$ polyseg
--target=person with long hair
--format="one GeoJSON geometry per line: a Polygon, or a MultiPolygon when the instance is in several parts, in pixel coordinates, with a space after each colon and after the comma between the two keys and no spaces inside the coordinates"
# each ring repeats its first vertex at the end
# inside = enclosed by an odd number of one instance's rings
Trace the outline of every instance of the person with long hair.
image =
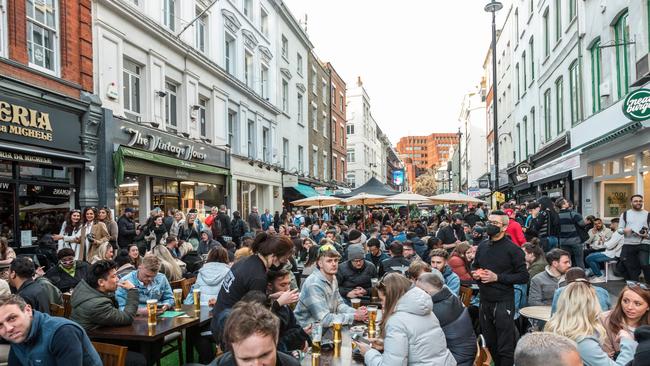
{"type": "Polygon", "coordinates": [[[79,249],[84,260],[89,260],[94,257],[99,247],[104,243],[109,241],[110,235],[106,226],[103,222],[98,221],[98,213],[96,208],[92,207],[87,207],[82,211],[83,223],[80,231],[79,240],[80,244],[79,249]]]}
{"type": "Polygon", "coordinates": [[[181,268],[164,244],[159,244],[153,247],[152,252],[155,256],[159,258],[161,265],[160,272],[164,274],[167,278],[169,282],[177,281],[183,279],[183,272],[181,268]]]}
{"type": "Polygon", "coordinates": [[[109,241],[115,250],[117,248],[118,230],[118,225],[113,216],[111,209],[105,206],[98,210],[98,221],[103,222],[106,226],[109,233],[109,241]]]}
{"type": "Polygon", "coordinates": [[[106,242],[101,245],[100,246],[95,253],[95,255],[91,258],[90,263],[93,264],[101,260],[112,261],[115,253],[113,247],[110,242],[106,242]]]}
{"type": "Polygon", "coordinates": [[[603,348],[606,337],[606,330],[598,319],[601,310],[596,293],[591,284],[583,279],[569,284],[560,296],[558,302],[557,311],[546,324],[544,330],[569,338],[577,343],[580,356],[586,366],[624,366],[633,359],[637,344],[626,329],[618,332],[617,337],[621,351],[614,361],[612,360],[603,348]]]}
{"type": "Polygon", "coordinates": [[[632,337],[637,327],[650,325],[650,290],[643,284],[629,282],[621,291],[615,306],[611,311],[602,313],[600,317],[606,332],[606,336],[602,349],[610,355],[620,352],[620,345],[618,341],[618,336],[621,331],[626,332],[632,337]]]}
{"type": "MultiPolygon", "coordinates": [[[[314,245],[309,247],[306,258],[303,268],[302,276],[305,277],[309,276],[314,270],[318,270],[317,265],[318,258],[319,252],[319,247],[314,245]]],[[[312,241],[309,238],[308,240],[312,241]]]]}
{"type": "Polygon", "coordinates": [[[139,249],[137,244],[133,243],[127,246],[128,251],[128,255],[130,262],[134,267],[134,268],[138,268],[139,266],[142,262],[142,258],[143,258],[140,254],[139,249]]]}
{"type": "Polygon", "coordinates": [[[5,269],[0,269],[0,279],[8,280],[8,278],[8,265],[17,257],[13,249],[9,245],[7,237],[2,236],[0,239],[0,265],[7,266],[5,269]]]}
{"type": "Polygon", "coordinates": [[[525,254],[525,258],[529,275],[531,279],[536,275],[544,271],[548,263],[547,263],[543,249],[538,245],[531,243],[527,243],[522,246],[525,254]]]}
{"type": "MultiPolygon", "coordinates": [[[[216,302],[223,281],[230,271],[228,264],[228,254],[225,248],[218,246],[211,249],[208,254],[206,262],[201,268],[198,273],[195,285],[194,284],[193,289],[200,289],[200,302],[202,306],[207,305],[211,305],[216,302]]],[[[185,300],[185,304],[193,304],[193,295],[191,292],[185,300]]]]}
{"type": "Polygon", "coordinates": [[[184,226],[185,220],[186,220],[185,215],[181,210],[175,210],[174,213],[174,219],[170,227],[169,231],[169,235],[172,236],[178,237],[179,235],[179,231],[182,226],[184,226]]]}
{"type": "Polygon", "coordinates": [[[365,365],[371,366],[390,365],[426,365],[449,366],[456,365],[456,361],[447,347],[444,333],[437,318],[432,312],[433,304],[430,295],[420,288],[412,286],[411,282],[404,276],[398,273],[388,273],[379,283],[377,288],[383,311],[383,317],[380,327],[380,334],[384,336],[383,340],[374,340],[372,349],[364,343],[356,342],[357,346],[364,357],[365,365]],[[383,354],[379,352],[383,349],[383,354]]]}
{"type": "Polygon", "coordinates": [[[168,234],[167,233],[166,227],[164,224],[164,219],[162,216],[158,216],[148,228],[146,232],[145,238],[148,244],[148,250],[150,250],[156,246],[161,244],[165,245],[165,240],[168,234]]]}
{"type": "Polygon", "coordinates": [[[66,218],[61,227],[60,233],[57,235],[52,235],[52,239],[58,241],[58,245],[57,252],[65,247],[73,249],[75,252],[75,259],[83,259],[83,254],[79,251],[82,220],[81,211],[73,208],[66,216],[66,218]]]}
{"type": "Polygon", "coordinates": [[[540,240],[541,246],[545,252],[558,246],[558,239],[560,231],[560,220],[553,201],[547,196],[543,196],[538,201],[540,206],[538,210],[533,210],[530,226],[537,235],[540,240]]]}
{"type": "Polygon", "coordinates": [[[471,271],[469,263],[466,257],[466,252],[472,246],[466,241],[458,244],[451,253],[447,263],[451,268],[453,272],[457,274],[461,281],[461,282],[468,283],[473,281],[471,275],[471,271]]]}

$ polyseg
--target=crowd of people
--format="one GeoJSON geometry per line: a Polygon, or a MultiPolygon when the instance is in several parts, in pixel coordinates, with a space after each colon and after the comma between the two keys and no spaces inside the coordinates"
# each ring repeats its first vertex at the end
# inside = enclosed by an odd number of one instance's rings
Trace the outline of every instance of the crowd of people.
{"type": "MultiPolygon", "coordinates": [[[[101,364],[85,332],[101,327],[131,324],[139,313],[146,313],[147,300],[155,299],[163,310],[174,306],[171,282],[196,276],[194,287],[201,290],[200,305],[212,306],[212,321],[197,338],[187,340],[197,346],[201,364],[240,365],[245,360],[258,360],[266,365],[297,365],[300,354],[309,348],[314,327],[330,328],[335,323],[351,325],[368,320],[368,305],[375,290],[383,313],[377,336],[356,345],[366,365],[472,365],[477,351],[477,337],[482,336],[496,365],[538,366],[557,353],[557,365],[641,365],[650,327],[650,291],[639,278],[650,279],[649,238],[650,215],[643,208],[643,196],[633,195],[628,210],[608,222],[592,216],[583,217],[566,198],[544,198],[523,204],[508,201],[492,211],[482,205],[447,208],[414,218],[407,211],[381,208],[367,210],[307,211],[295,210],[262,214],[254,207],[244,220],[239,212],[230,213],[225,206],[215,207],[202,218],[196,210],[153,210],[141,226],[134,221],[134,210],[128,207],[116,221],[109,208],[72,210],[53,239],[57,241],[56,262],[45,269],[28,256],[17,256],[4,238],[0,238],[0,264],[8,268],[0,273],[0,336],[10,345],[9,364],[101,364]],[[613,303],[607,290],[595,284],[607,281],[603,273],[610,271],[628,281],[613,303]],[[547,322],[524,318],[519,309],[536,305],[552,307],[552,316],[547,322]],[[50,304],[62,304],[62,293],[71,293],[71,319],[49,316],[50,304]],[[469,304],[461,302],[461,292],[471,291],[469,304]],[[215,360],[216,347],[226,352],[215,360]]],[[[145,364],[136,344],[121,342],[128,347],[127,365],[145,364]]],[[[184,303],[191,304],[194,300],[190,293],[184,303]]]]}

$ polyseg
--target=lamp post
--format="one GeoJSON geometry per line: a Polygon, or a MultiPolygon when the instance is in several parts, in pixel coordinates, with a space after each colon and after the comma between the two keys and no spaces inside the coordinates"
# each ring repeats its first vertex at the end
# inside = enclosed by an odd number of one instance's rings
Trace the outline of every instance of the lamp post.
{"type": "Polygon", "coordinates": [[[497,95],[497,61],[496,38],[496,12],[503,8],[503,3],[493,0],[485,6],[484,11],[492,13],[492,42],[491,46],[492,60],[492,87],[493,93],[492,97],[493,113],[493,134],[494,156],[495,173],[494,182],[494,187],[493,192],[497,191],[499,187],[499,162],[498,139],[498,128],[497,105],[496,101],[497,95]]]}
{"type": "Polygon", "coordinates": [[[462,162],[461,164],[462,159],[461,154],[461,142],[462,134],[461,129],[459,126],[457,136],[458,134],[458,165],[459,169],[458,176],[458,192],[461,193],[462,191],[462,162]]]}

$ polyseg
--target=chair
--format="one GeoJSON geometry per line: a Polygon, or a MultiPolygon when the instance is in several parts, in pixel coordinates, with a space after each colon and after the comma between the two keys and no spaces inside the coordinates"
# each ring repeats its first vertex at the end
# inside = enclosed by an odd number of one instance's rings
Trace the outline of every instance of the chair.
{"type": "Polygon", "coordinates": [[[182,347],[183,341],[183,336],[182,332],[178,331],[179,332],[174,332],[164,337],[163,344],[163,348],[161,353],[160,358],[157,362],[157,366],[161,366],[161,359],[177,351],[178,355],[179,365],[183,365],[183,351],[182,347]]]}
{"type": "Polygon", "coordinates": [[[51,303],[49,305],[50,315],[60,317],[64,317],[65,311],[64,307],[60,305],[51,303]]]}
{"type": "Polygon", "coordinates": [[[459,297],[464,306],[467,307],[470,305],[473,294],[473,290],[469,287],[461,286],[460,289],[459,293],[459,297]]]}
{"type": "Polygon", "coordinates": [[[189,294],[192,288],[196,281],[196,277],[191,277],[193,278],[187,278],[183,280],[181,286],[183,294],[183,299],[185,299],[189,294]]]}
{"type": "Polygon", "coordinates": [[[605,262],[605,283],[606,283],[610,280],[618,280],[622,279],[622,278],[615,275],[614,273],[614,269],[618,261],[617,259],[614,259],[609,261],[605,262]]]}
{"type": "Polygon", "coordinates": [[[474,362],[474,366],[491,366],[492,362],[492,358],[490,353],[486,346],[485,341],[483,335],[479,335],[477,342],[477,347],[478,351],[474,362]]]}
{"type": "Polygon", "coordinates": [[[104,343],[96,342],[92,342],[95,349],[98,353],[101,359],[104,366],[124,366],[126,361],[127,347],[104,343]]]}
{"type": "Polygon", "coordinates": [[[172,289],[182,289],[183,283],[186,280],[184,279],[180,280],[174,281],[169,282],[172,289]]]}
{"type": "Polygon", "coordinates": [[[64,311],[64,315],[62,315],[66,318],[70,318],[71,310],[71,294],[69,293],[63,293],[62,296],[64,311]]]}

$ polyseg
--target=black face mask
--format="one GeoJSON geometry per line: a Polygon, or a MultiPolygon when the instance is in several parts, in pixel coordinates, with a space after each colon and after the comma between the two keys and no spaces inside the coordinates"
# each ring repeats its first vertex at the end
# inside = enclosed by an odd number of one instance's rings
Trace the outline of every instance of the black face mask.
{"type": "Polygon", "coordinates": [[[456,230],[457,229],[461,228],[461,224],[453,224],[453,226],[456,230]]]}
{"type": "Polygon", "coordinates": [[[495,236],[499,234],[501,230],[500,227],[497,226],[492,224],[488,224],[486,227],[486,231],[487,235],[491,237],[495,236]]]}
{"type": "Polygon", "coordinates": [[[283,269],[283,265],[277,266],[274,264],[272,264],[269,269],[271,271],[279,271],[283,269]]]}

